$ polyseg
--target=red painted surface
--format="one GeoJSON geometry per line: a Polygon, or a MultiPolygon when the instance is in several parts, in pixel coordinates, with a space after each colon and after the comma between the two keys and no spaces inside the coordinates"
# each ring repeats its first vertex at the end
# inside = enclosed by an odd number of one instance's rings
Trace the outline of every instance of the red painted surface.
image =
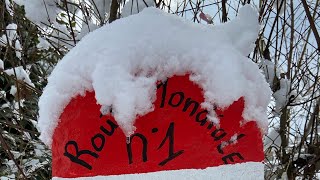
{"type": "Polygon", "coordinates": [[[128,148],[125,136],[119,127],[115,129],[112,135],[106,135],[100,128],[102,125],[106,130],[111,130],[110,126],[105,122],[108,119],[115,123],[114,119],[110,116],[104,116],[100,118],[100,105],[96,104],[94,93],[87,93],[85,97],[78,97],[72,100],[66,108],[60,118],[60,122],[54,133],[52,148],[52,170],[53,176],[60,177],[77,177],[103,175],[111,175],[141,173],[166,170],[187,169],[198,169],[222,165],[226,163],[231,164],[251,161],[260,162],[264,160],[262,141],[262,137],[259,129],[254,121],[243,124],[242,112],[244,107],[244,102],[242,98],[235,102],[228,108],[224,110],[216,110],[217,114],[220,115],[220,129],[215,135],[214,133],[218,128],[214,126],[210,127],[210,122],[201,123],[196,121],[198,116],[198,121],[205,118],[205,113],[199,113],[204,110],[199,107],[193,115],[190,114],[194,105],[191,105],[184,113],[183,109],[188,97],[200,103],[204,101],[201,89],[196,85],[189,81],[187,76],[176,77],[170,78],[167,85],[164,106],[160,108],[163,95],[163,85],[157,91],[157,98],[154,111],[136,120],[135,125],[137,129],[135,133],[139,133],[145,137],[147,141],[147,160],[143,161],[142,154],[142,140],[138,137],[131,138],[132,156],[132,163],[129,165],[128,148]],[[225,146],[219,153],[218,148],[222,142],[227,142],[234,134],[238,135],[242,134],[236,143],[225,146]],[[163,165],[158,164],[169,157],[169,141],[172,140],[171,154],[179,152],[181,153],[163,165]],[[91,166],[91,170],[80,164],[70,160],[70,155],[86,163],[91,166]],[[77,152],[74,144],[65,145],[70,141],[76,143],[78,147],[77,152]],[[178,104],[182,94],[177,92],[183,92],[184,97],[180,105],[178,104]],[[172,125],[168,134],[174,136],[169,136],[165,139],[170,124],[172,125]],[[94,157],[84,150],[88,150],[99,157],[94,157]],[[93,138],[96,148],[91,144],[93,138]],[[222,139],[212,137],[212,133],[217,137],[222,139]],[[69,157],[63,155],[69,152],[69,157]],[[161,146],[162,140],[166,141],[161,146]],[[173,108],[172,104],[178,106],[173,108]],[[227,134],[223,136],[223,131],[227,134]],[[240,153],[237,155],[231,153],[233,153],[240,153]],[[234,162],[228,156],[233,158],[234,162]],[[170,102],[171,95],[173,97],[170,102]],[[157,132],[154,128],[158,128],[157,132]],[[238,156],[239,154],[243,159],[238,156]]]}

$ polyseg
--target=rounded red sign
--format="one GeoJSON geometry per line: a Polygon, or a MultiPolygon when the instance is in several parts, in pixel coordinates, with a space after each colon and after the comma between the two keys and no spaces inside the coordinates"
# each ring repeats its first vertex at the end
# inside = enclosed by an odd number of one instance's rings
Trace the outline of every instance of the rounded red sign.
{"type": "Polygon", "coordinates": [[[52,147],[52,171],[54,177],[63,177],[67,178],[88,176],[130,174],[152,172],[166,170],[189,169],[200,169],[227,164],[232,164],[252,161],[261,162],[264,158],[261,132],[254,121],[243,123],[242,113],[244,108],[244,101],[242,97],[224,110],[217,108],[216,113],[220,120],[219,127],[214,126],[206,117],[208,112],[199,105],[204,101],[201,89],[189,80],[187,76],[175,76],[158,85],[154,111],[136,119],[135,125],[136,131],[130,138],[126,137],[112,116],[100,114],[100,105],[97,105],[93,92],[88,92],[84,97],[78,96],[71,101],[61,115],[59,124],[54,133],[52,147]]]}

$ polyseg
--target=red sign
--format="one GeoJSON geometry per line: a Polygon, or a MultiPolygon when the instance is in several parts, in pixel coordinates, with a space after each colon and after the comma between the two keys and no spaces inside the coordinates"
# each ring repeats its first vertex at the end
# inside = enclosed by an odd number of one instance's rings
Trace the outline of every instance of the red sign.
{"type": "Polygon", "coordinates": [[[244,100],[241,98],[223,111],[217,108],[216,112],[220,120],[220,127],[215,126],[207,120],[206,116],[208,112],[199,105],[204,101],[201,89],[189,80],[187,76],[176,76],[171,78],[165,83],[158,84],[157,98],[154,111],[137,119],[135,123],[136,128],[135,132],[128,140],[112,116],[107,115],[103,116],[100,112],[100,105],[96,104],[94,93],[88,93],[83,97],[74,98],[65,109],[60,118],[60,122],[54,133],[52,148],[52,171],[54,177],[64,177],[68,178],[88,176],[130,174],[152,172],[166,170],[189,169],[200,169],[227,164],[232,164],[251,161],[260,163],[264,158],[261,132],[254,121],[243,124],[242,112],[244,108],[244,100]]]}

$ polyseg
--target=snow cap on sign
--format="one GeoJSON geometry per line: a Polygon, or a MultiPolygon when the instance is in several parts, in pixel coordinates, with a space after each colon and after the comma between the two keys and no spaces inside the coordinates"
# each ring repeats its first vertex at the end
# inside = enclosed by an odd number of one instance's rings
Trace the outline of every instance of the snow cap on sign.
{"type": "MultiPolygon", "coordinates": [[[[157,82],[176,75],[191,74],[189,79],[199,85],[203,90],[205,101],[202,106],[212,111],[212,103],[221,108],[225,108],[241,97],[245,99],[245,108],[243,114],[244,121],[256,120],[259,127],[263,129],[267,128],[266,108],[270,99],[271,92],[263,76],[255,63],[246,57],[252,49],[259,30],[258,17],[257,13],[251,6],[247,5],[240,9],[238,16],[230,22],[217,26],[195,24],[155,8],[147,8],[138,14],[120,19],[88,34],[59,62],[48,79],[48,83],[39,101],[39,126],[41,133],[40,137],[47,145],[51,145],[54,129],[58,125],[60,115],[71,99],[79,95],[85,95],[86,91],[94,91],[97,103],[105,107],[112,107],[114,118],[127,136],[134,132],[134,121],[137,116],[142,116],[153,110],[153,103],[155,99],[157,82]]],[[[209,119],[216,122],[220,120],[211,111],[209,119]]]]}

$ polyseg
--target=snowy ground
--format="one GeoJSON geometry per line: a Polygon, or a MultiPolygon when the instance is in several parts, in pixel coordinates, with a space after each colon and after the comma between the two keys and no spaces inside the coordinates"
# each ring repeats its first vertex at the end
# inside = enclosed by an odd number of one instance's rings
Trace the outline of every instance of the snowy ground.
{"type": "Polygon", "coordinates": [[[180,170],[164,171],[150,173],[136,174],[121,175],[113,176],[98,176],[94,177],[72,178],[58,178],[56,177],[52,180],[65,180],[69,179],[88,180],[114,180],[112,179],[121,180],[179,180],[215,180],[219,179],[228,180],[255,180],[264,179],[264,164],[260,162],[250,162],[246,163],[230,165],[224,165],[216,167],[212,167],[201,170],[195,169],[180,170]]]}

